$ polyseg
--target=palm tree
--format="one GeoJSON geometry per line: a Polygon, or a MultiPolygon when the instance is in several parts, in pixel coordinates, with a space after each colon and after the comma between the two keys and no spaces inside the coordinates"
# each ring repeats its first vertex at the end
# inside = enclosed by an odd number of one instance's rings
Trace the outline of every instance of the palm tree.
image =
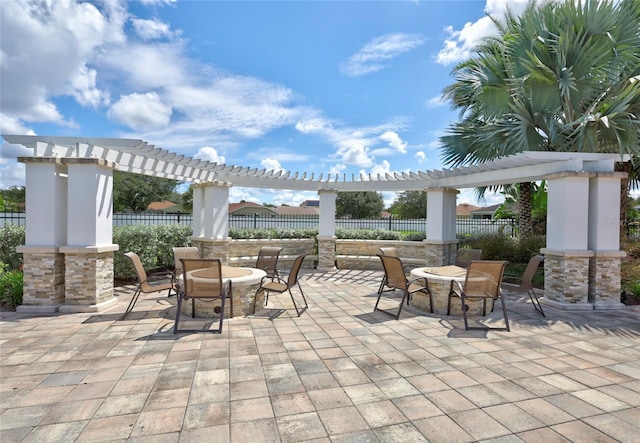
{"type": "MultiPolygon", "coordinates": [[[[440,140],[443,146],[442,157],[445,166],[458,166],[481,163],[527,150],[582,152],[601,152],[631,154],[635,162],[618,167],[630,171],[630,179],[637,179],[640,155],[640,29],[640,0],[622,0],[615,3],[608,0],[565,1],[531,2],[520,17],[507,13],[502,21],[493,18],[499,30],[499,36],[485,40],[478,47],[474,57],[456,66],[453,71],[455,82],[444,90],[444,95],[461,113],[461,121],[452,124],[440,140]]],[[[530,199],[530,185],[520,183],[520,199],[530,199]]],[[[530,216],[523,212],[519,219],[527,219],[530,227],[530,216]]],[[[530,230],[521,226],[521,235],[527,235],[530,230]]],[[[622,183],[626,197],[629,182],[622,183]]],[[[520,208],[531,207],[525,202],[520,202],[520,208]]]]}

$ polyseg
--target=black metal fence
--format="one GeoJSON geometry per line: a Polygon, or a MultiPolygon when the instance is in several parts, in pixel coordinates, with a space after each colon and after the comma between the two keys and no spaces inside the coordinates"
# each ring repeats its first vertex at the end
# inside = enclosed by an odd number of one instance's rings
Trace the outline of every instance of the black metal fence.
{"type": "MultiPolygon", "coordinates": [[[[319,228],[319,216],[260,216],[256,214],[245,216],[229,215],[229,226],[233,228],[290,229],[296,229],[319,228]]],[[[410,232],[426,232],[426,219],[399,219],[390,217],[375,219],[336,219],[336,228],[359,229],[375,229],[410,232]]],[[[472,236],[499,233],[514,237],[517,233],[515,221],[511,220],[497,220],[458,218],[456,222],[456,231],[458,235],[468,235],[472,236]]],[[[174,224],[191,225],[193,218],[191,214],[181,213],[115,213],[113,217],[113,226],[145,224],[143,225],[174,224]]],[[[26,212],[0,212],[0,229],[7,224],[26,225],[26,212]]],[[[627,237],[632,240],[640,240],[640,222],[629,223],[626,229],[627,237]]]]}

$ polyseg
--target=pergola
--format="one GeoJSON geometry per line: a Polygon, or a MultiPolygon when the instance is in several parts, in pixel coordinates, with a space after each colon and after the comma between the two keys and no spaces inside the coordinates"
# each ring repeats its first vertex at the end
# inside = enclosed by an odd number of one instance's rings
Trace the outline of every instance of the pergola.
{"type": "Polygon", "coordinates": [[[26,165],[26,242],[17,249],[24,257],[24,296],[19,311],[54,312],[92,312],[107,309],[118,301],[113,295],[113,253],[119,246],[112,243],[112,174],[114,169],[189,182],[193,185],[193,242],[208,257],[228,257],[228,202],[230,186],[312,191],[319,193],[320,211],[318,269],[329,271],[335,267],[335,200],[338,192],[371,190],[386,191],[425,190],[428,194],[425,266],[445,265],[456,246],[455,208],[458,189],[545,180],[548,186],[547,244],[540,252],[546,256],[544,303],[567,310],[624,309],[620,301],[620,264],[626,253],[619,250],[620,181],[626,174],[614,171],[615,162],[629,161],[628,156],[612,154],[525,152],[479,165],[446,170],[423,171],[370,175],[319,174],[293,173],[214,163],[177,154],[136,139],[2,135],[8,143],[23,145],[33,151],[33,155],[18,158],[26,165]]]}

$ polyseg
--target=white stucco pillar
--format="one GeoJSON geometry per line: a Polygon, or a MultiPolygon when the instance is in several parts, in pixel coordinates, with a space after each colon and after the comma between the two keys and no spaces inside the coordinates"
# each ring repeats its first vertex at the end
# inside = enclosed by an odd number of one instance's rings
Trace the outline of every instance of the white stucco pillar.
{"type": "Polygon", "coordinates": [[[627,175],[623,172],[597,172],[595,176],[590,179],[589,196],[589,216],[588,247],[594,255],[590,262],[589,277],[589,302],[593,304],[595,309],[625,309],[625,305],[620,301],[621,287],[621,261],[626,255],[625,251],[620,251],[620,205],[621,179],[627,175]]]}
{"type": "Polygon", "coordinates": [[[337,191],[333,189],[322,189],[318,191],[320,203],[319,232],[318,239],[318,262],[317,269],[325,272],[335,270],[336,246],[335,228],[336,224],[335,220],[337,191]]]}
{"type": "Polygon", "coordinates": [[[58,157],[19,157],[18,161],[25,163],[26,167],[25,195],[26,199],[26,226],[25,245],[17,246],[16,251],[23,254],[23,304],[17,307],[17,312],[26,313],[53,313],[64,303],[65,291],[65,272],[64,255],[60,253],[59,247],[67,242],[67,168],[58,157]]]}
{"type": "Polygon", "coordinates": [[[113,294],[113,254],[119,247],[112,242],[113,210],[113,170],[117,167],[114,163],[98,158],[74,158],[66,157],[61,160],[67,167],[68,175],[67,196],[68,200],[67,213],[67,244],[60,247],[60,252],[65,254],[65,302],[58,310],[65,313],[80,312],[98,312],[110,308],[118,302],[113,294]]]}
{"type": "Polygon", "coordinates": [[[589,225],[590,179],[596,175],[592,172],[562,172],[543,177],[547,182],[548,195],[547,210],[547,232],[546,247],[540,251],[546,256],[545,265],[545,294],[541,301],[557,308],[569,310],[593,310],[593,305],[588,302],[589,274],[589,262],[594,253],[589,250],[589,225]]]}
{"type": "Polygon", "coordinates": [[[194,203],[194,234],[191,240],[193,245],[198,247],[203,258],[219,258],[223,264],[229,264],[229,191],[231,183],[217,181],[193,185],[194,203]]]}
{"type": "Polygon", "coordinates": [[[196,184],[191,186],[193,194],[193,217],[192,221],[193,237],[197,238],[200,237],[204,237],[205,221],[204,194],[205,186],[196,184]]]}
{"type": "Polygon", "coordinates": [[[456,231],[456,200],[459,190],[448,188],[427,188],[427,228],[425,244],[427,266],[439,266],[451,264],[455,261],[455,255],[457,242],[456,231]]]}

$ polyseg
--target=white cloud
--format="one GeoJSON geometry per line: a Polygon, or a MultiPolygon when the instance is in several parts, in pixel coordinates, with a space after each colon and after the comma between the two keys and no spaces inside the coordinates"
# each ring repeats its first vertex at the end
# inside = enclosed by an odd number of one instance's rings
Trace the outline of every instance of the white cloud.
{"type": "Polygon", "coordinates": [[[341,163],[337,163],[333,165],[332,165],[330,169],[329,170],[329,174],[342,174],[343,172],[347,167],[345,164],[341,163]]]}
{"type": "Polygon", "coordinates": [[[214,163],[221,164],[225,164],[226,162],[225,157],[219,154],[217,150],[212,147],[206,146],[199,149],[194,158],[199,159],[206,160],[214,163]]]}
{"type": "Polygon", "coordinates": [[[355,145],[339,149],[336,154],[340,159],[343,162],[349,165],[352,165],[360,167],[367,167],[372,166],[373,162],[372,158],[368,154],[368,148],[367,148],[360,144],[355,144],[355,145]]]}
{"type": "Polygon", "coordinates": [[[137,35],[144,40],[153,40],[171,37],[172,33],[168,24],[157,20],[149,20],[135,18],[131,20],[134,29],[137,35]]]}
{"type": "Polygon", "coordinates": [[[278,172],[282,171],[283,173],[287,171],[282,167],[282,166],[278,160],[270,158],[266,158],[261,161],[261,165],[264,169],[268,170],[272,170],[276,172],[278,172]]]}
{"type": "MultiPolygon", "coordinates": [[[[448,35],[443,47],[436,57],[436,61],[441,64],[446,65],[454,63],[470,58],[475,47],[482,39],[493,35],[497,35],[497,29],[489,16],[485,16],[474,22],[467,22],[461,30],[455,30],[451,25],[444,30],[448,35]]],[[[518,15],[522,13],[526,7],[528,0],[487,0],[485,8],[485,12],[489,15],[500,20],[503,18],[506,11],[510,10],[513,14],[518,15]]]]}
{"type": "Polygon", "coordinates": [[[406,52],[418,47],[424,43],[424,37],[419,34],[391,33],[376,38],[369,42],[356,53],[351,56],[348,60],[340,65],[340,69],[343,74],[351,77],[355,77],[378,71],[386,67],[385,62],[390,60],[406,52]]]}
{"type": "Polygon", "coordinates": [[[426,161],[426,154],[423,152],[425,151],[417,151],[414,157],[418,160],[419,163],[424,163],[422,162],[426,161]]]}
{"type": "Polygon", "coordinates": [[[425,106],[430,109],[443,106],[447,103],[443,100],[443,99],[442,95],[438,95],[429,99],[425,102],[425,106]]]}
{"type": "Polygon", "coordinates": [[[99,8],[88,2],[79,3],[74,1],[50,2],[2,1],[0,5],[0,25],[4,36],[12,36],[16,38],[3,38],[0,91],[2,99],[3,112],[24,122],[49,122],[61,125],[70,125],[52,100],[62,96],[72,96],[83,106],[97,106],[108,100],[108,94],[97,87],[95,70],[90,66],[98,51],[109,45],[122,43],[125,39],[122,27],[127,15],[119,2],[106,2],[99,8]]]}
{"type": "Polygon", "coordinates": [[[129,95],[121,97],[111,108],[108,113],[109,118],[126,125],[135,130],[140,130],[144,131],[157,129],[168,126],[171,117],[172,111],[171,107],[162,103],[160,97],[155,93],[146,93],[142,94],[134,93],[129,95]]]}
{"type": "Polygon", "coordinates": [[[384,141],[385,141],[393,148],[397,151],[401,153],[407,153],[407,142],[402,140],[396,132],[391,131],[387,131],[382,134],[379,138],[384,141]]]}
{"type": "Polygon", "coordinates": [[[386,173],[390,173],[390,164],[387,160],[383,160],[381,164],[374,165],[371,169],[371,174],[374,178],[378,175],[384,177],[386,173]]]}

